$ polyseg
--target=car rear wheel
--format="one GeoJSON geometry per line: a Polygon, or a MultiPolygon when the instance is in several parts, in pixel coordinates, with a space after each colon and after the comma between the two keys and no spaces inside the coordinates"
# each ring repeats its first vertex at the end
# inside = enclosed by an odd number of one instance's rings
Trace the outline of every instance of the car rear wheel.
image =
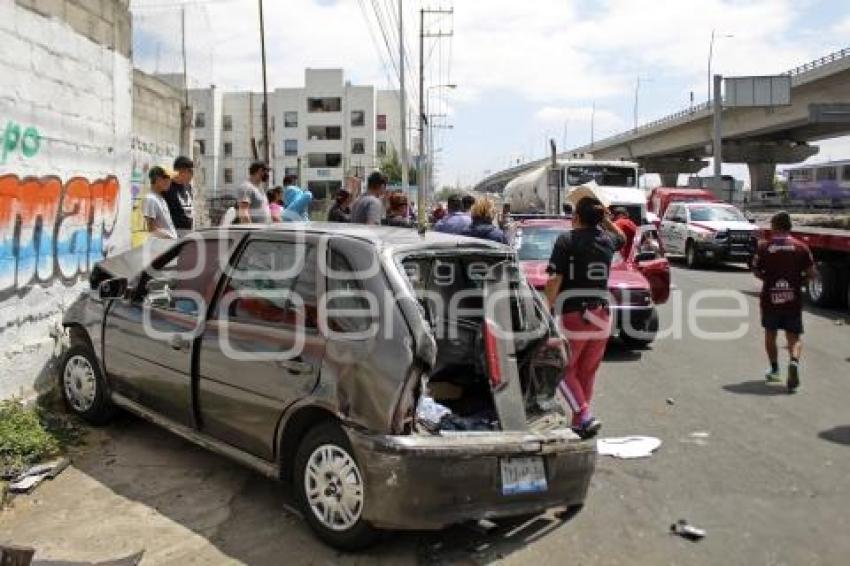
{"type": "Polygon", "coordinates": [[[88,345],[78,344],[68,349],[62,359],[59,376],[62,395],[67,407],[74,413],[92,424],[105,424],[114,416],[115,409],[109,398],[105,383],[94,353],[88,345]]]}
{"type": "Polygon", "coordinates": [[[295,491],[306,519],[318,536],[329,545],[342,550],[356,550],[376,542],[378,532],[362,517],[367,495],[364,475],[355,458],[347,437],[337,424],[324,423],[309,431],[299,447],[295,460],[295,491]]]}
{"type": "Polygon", "coordinates": [[[814,278],[808,282],[806,289],[809,301],[814,305],[820,307],[828,307],[837,303],[840,297],[841,290],[840,283],[840,275],[836,267],[829,263],[825,262],[817,262],[817,272],[814,278]]]}
{"type": "Polygon", "coordinates": [[[688,241],[686,247],[685,256],[686,266],[690,269],[694,269],[698,267],[700,262],[698,253],[695,245],[692,241],[688,241]]]}

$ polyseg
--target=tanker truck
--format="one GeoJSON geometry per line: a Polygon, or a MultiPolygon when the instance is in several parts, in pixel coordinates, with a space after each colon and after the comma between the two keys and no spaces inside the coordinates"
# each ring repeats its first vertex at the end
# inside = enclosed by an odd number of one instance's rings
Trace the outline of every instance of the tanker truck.
{"type": "Polygon", "coordinates": [[[567,196],[571,190],[579,186],[594,183],[607,198],[611,205],[624,207],[633,221],[639,226],[647,223],[646,192],[638,186],[640,170],[636,163],[625,161],[603,161],[580,159],[563,159],[538,167],[515,178],[505,186],[503,202],[508,203],[512,214],[539,214],[544,215],[563,214],[567,196]]]}

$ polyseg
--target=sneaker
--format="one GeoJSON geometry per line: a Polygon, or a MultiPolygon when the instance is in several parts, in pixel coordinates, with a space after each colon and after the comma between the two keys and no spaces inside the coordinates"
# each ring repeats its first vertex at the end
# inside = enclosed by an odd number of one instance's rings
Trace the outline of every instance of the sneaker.
{"type": "Polygon", "coordinates": [[[789,393],[794,393],[800,384],[798,363],[791,363],[788,367],[788,371],[787,386],[789,393]]]}
{"type": "Polygon", "coordinates": [[[602,422],[594,417],[591,417],[571,429],[583,440],[591,439],[597,435],[602,426],[602,422]]]}
{"type": "Polygon", "coordinates": [[[764,374],[765,380],[769,383],[777,383],[781,381],[781,378],[779,370],[768,369],[764,374]]]}

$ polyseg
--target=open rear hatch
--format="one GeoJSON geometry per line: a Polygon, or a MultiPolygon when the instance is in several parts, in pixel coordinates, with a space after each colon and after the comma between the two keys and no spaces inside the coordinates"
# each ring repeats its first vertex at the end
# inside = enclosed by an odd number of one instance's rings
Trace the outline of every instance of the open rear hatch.
{"type": "Polygon", "coordinates": [[[404,257],[402,263],[437,345],[436,363],[422,375],[418,390],[417,409],[411,432],[423,434],[500,431],[536,431],[569,426],[553,399],[566,363],[566,348],[539,297],[527,284],[512,255],[487,253],[476,250],[463,253],[453,252],[404,257]]]}

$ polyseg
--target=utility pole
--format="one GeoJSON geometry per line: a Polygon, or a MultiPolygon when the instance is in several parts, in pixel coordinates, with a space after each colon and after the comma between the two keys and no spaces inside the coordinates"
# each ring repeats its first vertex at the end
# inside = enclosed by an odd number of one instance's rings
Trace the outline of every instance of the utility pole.
{"type": "Polygon", "coordinates": [[[263,0],[259,0],[259,13],[262,63],[263,97],[263,107],[262,111],[263,129],[264,160],[267,166],[271,167],[270,158],[270,150],[268,124],[268,100],[267,77],[266,57],[263,8],[263,0]]]}
{"type": "Polygon", "coordinates": [[[181,115],[181,153],[184,155],[191,155],[191,149],[190,144],[191,138],[191,125],[192,117],[189,99],[187,65],[186,36],[185,29],[186,21],[185,6],[181,6],[181,46],[183,70],[184,103],[181,115]]]}
{"type": "Polygon", "coordinates": [[[426,218],[425,211],[425,195],[426,187],[431,183],[431,155],[429,151],[426,161],[425,144],[425,127],[428,121],[425,108],[426,96],[424,81],[425,52],[424,47],[425,38],[437,38],[448,37],[453,34],[440,32],[434,33],[425,33],[425,14],[453,14],[453,9],[446,10],[436,9],[420,9],[419,58],[419,150],[418,167],[417,220],[420,227],[425,225],[426,218]],[[425,183],[427,169],[428,184],[425,183]]]}
{"type": "Polygon", "coordinates": [[[399,70],[400,92],[401,144],[402,188],[403,192],[409,195],[410,192],[408,174],[408,142],[407,119],[407,106],[405,80],[405,54],[402,0],[398,0],[399,70]]]}
{"type": "Polygon", "coordinates": [[[638,125],[638,110],[640,82],[641,80],[639,74],[636,80],[634,104],[634,130],[637,131],[638,125]]]}
{"type": "MultiPolygon", "coordinates": [[[[721,95],[722,75],[714,75],[713,80],[713,152],[714,193],[720,196],[722,177],[721,169],[722,163],[722,104],[721,95]]],[[[730,193],[730,203],[732,201],[730,193]]]]}
{"type": "Polygon", "coordinates": [[[591,142],[590,140],[591,149],[593,149],[595,139],[594,135],[595,135],[594,129],[595,123],[594,125],[595,119],[595,100],[592,105],[591,119],[590,128],[590,132],[591,142]]]}

